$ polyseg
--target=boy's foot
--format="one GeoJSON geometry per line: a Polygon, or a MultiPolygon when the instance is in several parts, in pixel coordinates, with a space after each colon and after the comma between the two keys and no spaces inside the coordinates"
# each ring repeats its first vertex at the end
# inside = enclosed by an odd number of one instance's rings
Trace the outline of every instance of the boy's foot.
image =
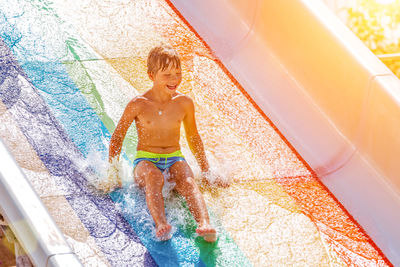
{"type": "Polygon", "coordinates": [[[200,226],[196,229],[196,233],[200,236],[202,236],[206,242],[215,242],[217,238],[217,234],[215,229],[212,226],[208,225],[203,225],[205,226],[200,226]]]}
{"type": "Polygon", "coordinates": [[[159,240],[164,241],[168,240],[172,237],[170,233],[171,229],[172,228],[170,224],[164,223],[166,224],[159,224],[156,228],[156,236],[159,240]]]}

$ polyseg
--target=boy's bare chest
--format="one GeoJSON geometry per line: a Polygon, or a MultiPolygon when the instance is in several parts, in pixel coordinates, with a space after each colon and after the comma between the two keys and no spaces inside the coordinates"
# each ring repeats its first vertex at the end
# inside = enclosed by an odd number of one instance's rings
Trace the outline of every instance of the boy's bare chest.
{"type": "Polygon", "coordinates": [[[184,117],[184,112],[183,108],[177,105],[148,105],[138,117],[139,126],[146,128],[157,129],[171,129],[179,127],[184,117]]]}

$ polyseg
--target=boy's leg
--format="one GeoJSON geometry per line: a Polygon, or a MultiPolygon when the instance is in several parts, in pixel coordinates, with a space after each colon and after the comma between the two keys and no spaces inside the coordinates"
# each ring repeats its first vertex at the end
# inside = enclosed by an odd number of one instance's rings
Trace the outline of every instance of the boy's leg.
{"type": "Polygon", "coordinates": [[[198,187],[196,182],[192,171],[190,167],[186,161],[179,161],[172,165],[169,169],[171,180],[176,183],[175,189],[178,193],[184,197],[188,205],[189,209],[193,215],[198,224],[198,227],[196,231],[200,236],[203,236],[206,241],[210,242],[214,242],[216,239],[216,231],[210,224],[208,213],[204,199],[198,187]]]}
{"type": "Polygon", "coordinates": [[[134,174],[135,180],[140,186],[145,188],[146,200],[147,205],[151,214],[156,225],[156,236],[165,240],[171,230],[171,225],[167,223],[165,214],[164,201],[162,193],[162,190],[164,182],[164,177],[160,170],[156,167],[149,161],[142,161],[135,167],[134,174]]]}

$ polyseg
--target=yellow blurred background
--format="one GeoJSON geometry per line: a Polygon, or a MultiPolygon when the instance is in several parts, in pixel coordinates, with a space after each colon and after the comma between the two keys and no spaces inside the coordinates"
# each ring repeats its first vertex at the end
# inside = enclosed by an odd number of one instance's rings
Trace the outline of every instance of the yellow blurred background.
{"type": "Polygon", "coordinates": [[[400,0],[323,0],[344,23],[355,33],[374,54],[378,56],[395,75],[400,78],[400,0]]]}

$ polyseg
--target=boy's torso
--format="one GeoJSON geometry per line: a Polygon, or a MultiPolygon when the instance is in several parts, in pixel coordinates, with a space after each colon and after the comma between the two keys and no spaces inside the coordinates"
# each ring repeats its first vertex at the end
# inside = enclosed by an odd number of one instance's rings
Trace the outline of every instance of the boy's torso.
{"type": "Polygon", "coordinates": [[[138,134],[138,144],[137,149],[155,153],[159,153],[163,154],[167,153],[171,153],[180,149],[179,141],[180,139],[180,131],[181,123],[185,115],[184,102],[185,100],[182,94],[177,93],[172,99],[164,103],[159,103],[146,97],[146,93],[141,97],[140,112],[135,121],[138,134]]]}

